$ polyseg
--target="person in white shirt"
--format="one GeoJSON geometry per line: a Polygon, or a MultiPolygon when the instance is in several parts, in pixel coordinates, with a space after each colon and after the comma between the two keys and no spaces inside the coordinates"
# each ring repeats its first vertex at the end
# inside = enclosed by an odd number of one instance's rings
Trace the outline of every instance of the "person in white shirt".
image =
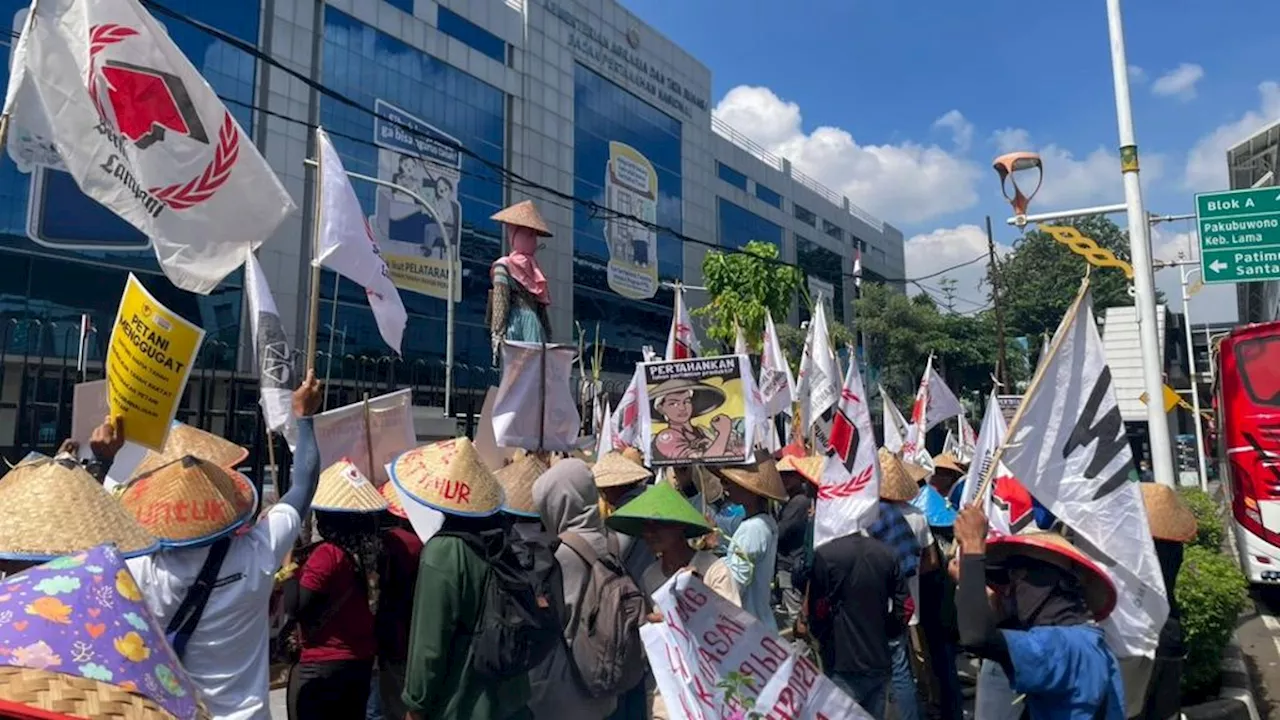
{"type": "MultiPolygon", "coordinates": [[[[309,512],[320,470],[312,418],[324,395],[311,371],[293,395],[293,410],[298,419],[298,436],[289,491],[254,524],[247,524],[255,515],[255,499],[245,503],[240,483],[246,479],[230,470],[227,475],[235,485],[230,496],[222,475],[206,467],[201,472],[235,510],[228,518],[208,509],[219,507],[217,496],[199,499],[183,511],[182,500],[170,500],[167,509],[154,500],[160,493],[147,492],[147,475],[134,480],[120,499],[127,508],[133,508],[140,523],[161,539],[163,551],[127,561],[149,607],[162,627],[169,626],[203,568],[212,548],[221,537],[231,538],[205,607],[182,652],[183,664],[198,687],[213,720],[271,720],[269,705],[269,604],[276,573],[299,535],[302,519],[309,512]],[[183,519],[199,518],[202,509],[206,526],[212,517],[226,526],[195,539],[180,537],[183,519]],[[131,497],[145,492],[149,498],[131,497]]],[[[199,469],[199,463],[186,458],[175,462],[199,469]]],[[[159,480],[164,467],[152,473],[159,480]]]]}

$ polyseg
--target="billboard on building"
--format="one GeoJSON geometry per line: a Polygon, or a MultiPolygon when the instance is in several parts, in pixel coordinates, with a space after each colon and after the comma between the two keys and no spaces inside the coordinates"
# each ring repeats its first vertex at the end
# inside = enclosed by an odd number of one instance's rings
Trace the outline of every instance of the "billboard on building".
{"type": "Polygon", "coordinates": [[[657,236],[655,228],[657,221],[658,177],[652,163],[637,150],[623,143],[611,141],[609,145],[609,160],[605,170],[606,208],[623,217],[606,218],[605,231],[609,254],[607,278],[610,289],[625,297],[633,299],[649,299],[655,295],[658,285],[657,236]]]}

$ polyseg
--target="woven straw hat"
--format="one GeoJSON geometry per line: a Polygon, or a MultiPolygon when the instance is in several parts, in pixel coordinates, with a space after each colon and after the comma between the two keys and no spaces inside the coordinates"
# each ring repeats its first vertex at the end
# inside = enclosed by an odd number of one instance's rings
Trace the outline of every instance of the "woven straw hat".
{"type": "Polygon", "coordinates": [[[927,480],[932,473],[927,467],[909,461],[901,460],[909,478],[918,485],[927,480]]]}
{"type": "Polygon", "coordinates": [[[314,510],[334,512],[371,513],[388,509],[388,503],[382,494],[372,485],[364,474],[349,459],[344,457],[325,470],[320,476],[312,506],[314,510]]]}
{"type": "Polygon", "coordinates": [[[647,488],[639,495],[616,510],[606,521],[607,526],[615,531],[634,536],[642,535],[645,524],[651,522],[671,523],[681,527],[688,538],[698,538],[711,533],[713,529],[699,511],[670,484],[658,483],[647,488]]]}
{"type": "Polygon", "coordinates": [[[390,482],[386,482],[377,489],[387,504],[387,511],[399,518],[404,519],[408,519],[400,493],[394,483],[390,482]]]}
{"type": "Polygon", "coordinates": [[[553,236],[532,200],[526,200],[508,207],[492,215],[490,219],[502,223],[532,229],[539,235],[545,237],[553,236]]]}
{"type": "Polygon", "coordinates": [[[0,559],[27,561],[44,561],[106,543],[115,544],[126,558],[142,555],[158,550],[157,539],[141,526],[77,463],[47,459],[22,462],[0,480],[0,559]]]}
{"type": "Polygon", "coordinates": [[[878,452],[878,458],[881,468],[880,499],[892,502],[911,502],[919,492],[919,485],[910,477],[903,461],[894,454],[882,446],[878,452]]]}
{"type": "Polygon", "coordinates": [[[946,452],[934,457],[933,462],[937,470],[949,470],[964,475],[967,471],[966,467],[950,452],[946,452]]]}
{"type": "Polygon", "coordinates": [[[1175,490],[1155,482],[1141,482],[1140,486],[1152,537],[1158,540],[1185,543],[1194,538],[1198,530],[1198,524],[1195,516],[1175,490]]]}
{"type": "Polygon", "coordinates": [[[691,400],[693,416],[699,416],[708,413],[723,404],[725,400],[724,392],[717,387],[687,378],[674,378],[661,383],[653,390],[648,393],[653,408],[661,414],[659,407],[662,401],[666,396],[677,393],[687,392],[691,393],[691,400]]]}
{"type": "Polygon", "coordinates": [[[449,514],[473,517],[486,517],[498,513],[503,503],[503,492],[500,484],[484,464],[469,438],[462,437],[419,447],[401,454],[392,462],[392,480],[397,483],[400,492],[435,509],[449,514]]]}
{"type": "Polygon", "coordinates": [[[1031,558],[1052,564],[1076,574],[1082,585],[1086,603],[1096,620],[1100,622],[1106,619],[1114,609],[1117,599],[1117,592],[1109,576],[1093,561],[1058,533],[1041,531],[994,537],[987,542],[986,560],[990,564],[1002,564],[1010,557],[1017,555],[1031,558]]]}
{"type": "Polygon", "coordinates": [[[784,502],[789,498],[774,460],[767,452],[757,449],[752,463],[747,465],[721,466],[716,467],[712,470],[723,479],[733,483],[757,495],[784,502]]]}
{"type": "Polygon", "coordinates": [[[784,455],[777,463],[777,471],[782,472],[795,472],[815,486],[820,485],[826,458],[820,455],[808,455],[804,456],[784,455]]]}
{"type": "Polygon", "coordinates": [[[526,453],[494,473],[503,490],[505,498],[504,511],[510,514],[525,517],[536,518],[540,517],[533,496],[533,485],[540,476],[548,470],[548,466],[535,454],[526,453]]]}
{"type": "Polygon", "coordinates": [[[257,504],[257,489],[241,474],[196,457],[188,455],[161,467],[149,474],[131,482],[120,497],[120,503],[145,528],[168,547],[186,547],[206,544],[238,528],[251,519],[257,504]]]}
{"type": "Polygon", "coordinates": [[[136,479],[187,455],[199,458],[220,467],[233,469],[246,459],[249,453],[247,449],[218,436],[183,423],[175,423],[171,429],[162,452],[148,451],[131,475],[131,479],[136,479]]]}
{"type": "Polygon", "coordinates": [[[593,466],[592,471],[596,486],[600,488],[620,487],[645,481],[652,476],[651,472],[642,465],[626,458],[623,453],[609,452],[593,466]]]}

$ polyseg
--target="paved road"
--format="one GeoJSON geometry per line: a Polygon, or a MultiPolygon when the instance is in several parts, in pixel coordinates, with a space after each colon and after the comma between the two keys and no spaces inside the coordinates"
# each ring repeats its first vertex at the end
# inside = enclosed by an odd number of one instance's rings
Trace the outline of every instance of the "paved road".
{"type": "Polygon", "coordinates": [[[1280,588],[1272,587],[1264,590],[1255,590],[1252,594],[1256,612],[1246,616],[1238,629],[1237,634],[1247,668],[1226,668],[1228,672],[1247,669],[1251,676],[1260,715],[1267,720],[1280,720],[1280,588]]]}

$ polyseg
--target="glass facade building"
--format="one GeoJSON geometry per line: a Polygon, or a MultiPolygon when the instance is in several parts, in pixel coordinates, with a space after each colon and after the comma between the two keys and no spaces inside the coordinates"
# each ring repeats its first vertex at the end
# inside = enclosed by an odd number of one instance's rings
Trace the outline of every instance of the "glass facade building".
{"type": "MultiPolygon", "coordinates": [[[[753,239],[771,242],[817,286],[832,293],[835,318],[849,317],[852,256],[861,247],[865,277],[893,280],[903,276],[902,234],[712,118],[712,77],[707,67],[612,0],[225,0],[167,0],[165,6],[258,48],[261,55],[245,52],[193,24],[158,15],[173,39],[225,102],[279,176],[299,208],[257,252],[288,335],[298,349],[305,345],[315,177],[304,161],[314,153],[312,127],[326,127],[349,172],[410,188],[431,207],[425,212],[408,196],[357,178],[352,184],[385,254],[408,253],[421,262],[454,237],[460,253],[454,356],[458,392],[471,394],[495,381],[486,317],[490,264],[504,252],[504,237],[489,216],[510,203],[533,198],[553,232],[537,255],[550,284],[552,339],[574,343],[579,330],[606,343],[605,370],[625,375],[647,345],[661,353],[670,324],[673,282],[697,286],[708,245],[733,250],[753,239]],[[378,126],[391,121],[463,152],[442,165],[379,139],[378,126]]],[[[7,154],[0,158],[0,352],[0,450],[64,437],[70,413],[62,413],[81,348],[78,328],[86,314],[96,329],[82,354],[98,368],[125,279],[133,271],[163,303],[206,328],[208,338],[181,414],[223,418],[207,425],[248,445],[259,426],[234,419],[256,417],[256,382],[238,271],[207,297],[179,292],[161,274],[145,237],[80,193],[66,173],[17,167],[7,154]]],[[[399,358],[381,340],[362,289],[325,271],[320,282],[319,350],[330,359],[316,364],[334,383],[438,384],[446,356],[445,293],[400,284],[409,319],[399,358]]],[[[0,0],[16,33],[27,2],[0,0]]],[[[439,392],[422,394],[420,403],[439,404],[439,392]]],[[[689,305],[704,301],[693,290],[689,305]]]]}

